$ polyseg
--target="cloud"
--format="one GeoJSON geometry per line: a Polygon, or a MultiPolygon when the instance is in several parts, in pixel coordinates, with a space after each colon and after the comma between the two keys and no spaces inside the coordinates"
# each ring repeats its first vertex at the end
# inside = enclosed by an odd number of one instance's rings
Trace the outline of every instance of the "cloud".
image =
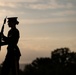
{"type": "Polygon", "coordinates": [[[8,8],[6,7],[11,8],[17,8],[23,5],[20,4],[15,2],[0,2],[0,7],[8,8]]]}
{"type": "MultiPolygon", "coordinates": [[[[39,0],[10,0],[12,1],[8,0],[5,0],[5,2],[31,2],[35,2],[39,0]]],[[[4,2],[3,0],[0,0],[2,2],[4,2]]]]}
{"type": "Polygon", "coordinates": [[[25,6],[25,7],[33,9],[40,9],[40,10],[44,9],[42,10],[47,9],[54,9],[67,8],[73,8],[74,7],[72,3],[69,2],[65,4],[61,4],[63,3],[59,4],[57,1],[53,0],[55,1],[51,0],[50,2],[44,3],[36,3],[28,4],[28,6],[25,6]]]}
{"type": "Polygon", "coordinates": [[[38,3],[36,4],[29,4],[28,6],[24,6],[32,9],[39,9],[41,10],[44,9],[42,10],[47,9],[61,9],[59,8],[63,9],[62,8],[68,9],[66,8],[73,8],[74,7],[72,3],[63,4],[59,4],[55,2],[49,2],[51,3],[43,4],[38,3]]]}
{"type": "Polygon", "coordinates": [[[17,2],[21,2],[19,1],[24,2],[37,2],[39,0],[20,0],[17,2]]]}
{"type": "Polygon", "coordinates": [[[45,18],[37,19],[22,19],[21,22],[23,24],[31,25],[34,24],[42,24],[55,23],[71,23],[76,22],[76,18],[70,17],[72,18],[66,18],[68,17],[64,18],[49,18],[43,19],[45,18]]]}
{"type": "Polygon", "coordinates": [[[76,11],[74,10],[63,10],[65,11],[60,11],[51,13],[51,15],[56,16],[67,16],[76,15],[76,11]]]}
{"type": "Polygon", "coordinates": [[[21,1],[21,0],[18,1],[17,2],[15,1],[15,2],[7,2],[5,1],[5,2],[0,2],[0,7],[10,7],[10,8],[24,8],[25,7],[25,8],[29,8],[29,9],[38,9],[38,10],[42,10],[43,9],[44,10],[44,9],[59,9],[59,8],[71,8],[75,6],[71,2],[67,2],[66,4],[58,3],[56,0],[48,0],[46,1],[46,4],[44,0],[25,0],[25,1],[21,1]],[[21,2],[20,1],[21,1],[21,2]]]}

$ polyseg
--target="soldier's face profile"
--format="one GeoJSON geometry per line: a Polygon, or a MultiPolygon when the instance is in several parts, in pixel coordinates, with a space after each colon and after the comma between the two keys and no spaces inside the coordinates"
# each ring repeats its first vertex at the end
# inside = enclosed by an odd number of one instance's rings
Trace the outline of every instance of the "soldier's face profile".
{"type": "Polygon", "coordinates": [[[14,23],[12,21],[8,21],[8,25],[9,27],[13,27],[14,23]]]}
{"type": "Polygon", "coordinates": [[[10,28],[12,23],[8,21],[8,25],[10,28]]]}

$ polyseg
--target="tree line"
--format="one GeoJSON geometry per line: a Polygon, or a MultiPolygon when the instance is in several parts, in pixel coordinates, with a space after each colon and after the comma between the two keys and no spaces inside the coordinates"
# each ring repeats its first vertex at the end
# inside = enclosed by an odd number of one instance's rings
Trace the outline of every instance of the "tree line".
{"type": "MultiPolygon", "coordinates": [[[[21,69],[20,71],[20,75],[76,75],[76,52],[70,52],[72,51],[68,48],[60,48],[55,50],[54,49],[51,53],[51,56],[47,58],[48,57],[43,58],[39,57],[41,58],[36,58],[36,59],[32,61],[32,63],[26,65],[23,71],[21,69]]],[[[1,68],[0,66],[0,70],[1,72],[1,68]]]]}

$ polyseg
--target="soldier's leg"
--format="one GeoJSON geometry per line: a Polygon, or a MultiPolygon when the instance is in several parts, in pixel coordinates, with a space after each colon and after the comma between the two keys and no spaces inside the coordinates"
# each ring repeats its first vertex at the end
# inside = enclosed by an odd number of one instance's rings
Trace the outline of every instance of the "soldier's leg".
{"type": "Polygon", "coordinates": [[[12,64],[12,71],[13,75],[19,75],[19,64],[17,60],[15,60],[12,64]]]}

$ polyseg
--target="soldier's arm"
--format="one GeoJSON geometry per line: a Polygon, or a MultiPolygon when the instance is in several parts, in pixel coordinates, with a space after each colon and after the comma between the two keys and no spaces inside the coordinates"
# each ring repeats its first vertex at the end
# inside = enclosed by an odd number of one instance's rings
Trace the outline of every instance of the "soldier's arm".
{"type": "Polygon", "coordinates": [[[8,38],[5,36],[3,36],[5,35],[0,33],[0,46],[8,45],[7,44],[7,42],[6,42],[8,38]]]}
{"type": "Polygon", "coordinates": [[[2,35],[2,39],[5,43],[6,42],[8,41],[8,37],[7,37],[4,35],[2,35]]]}
{"type": "Polygon", "coordinates": [[[8,44],[5,42],[0,42],[2,43],[0,45],[3,46],[8,44]]]}

